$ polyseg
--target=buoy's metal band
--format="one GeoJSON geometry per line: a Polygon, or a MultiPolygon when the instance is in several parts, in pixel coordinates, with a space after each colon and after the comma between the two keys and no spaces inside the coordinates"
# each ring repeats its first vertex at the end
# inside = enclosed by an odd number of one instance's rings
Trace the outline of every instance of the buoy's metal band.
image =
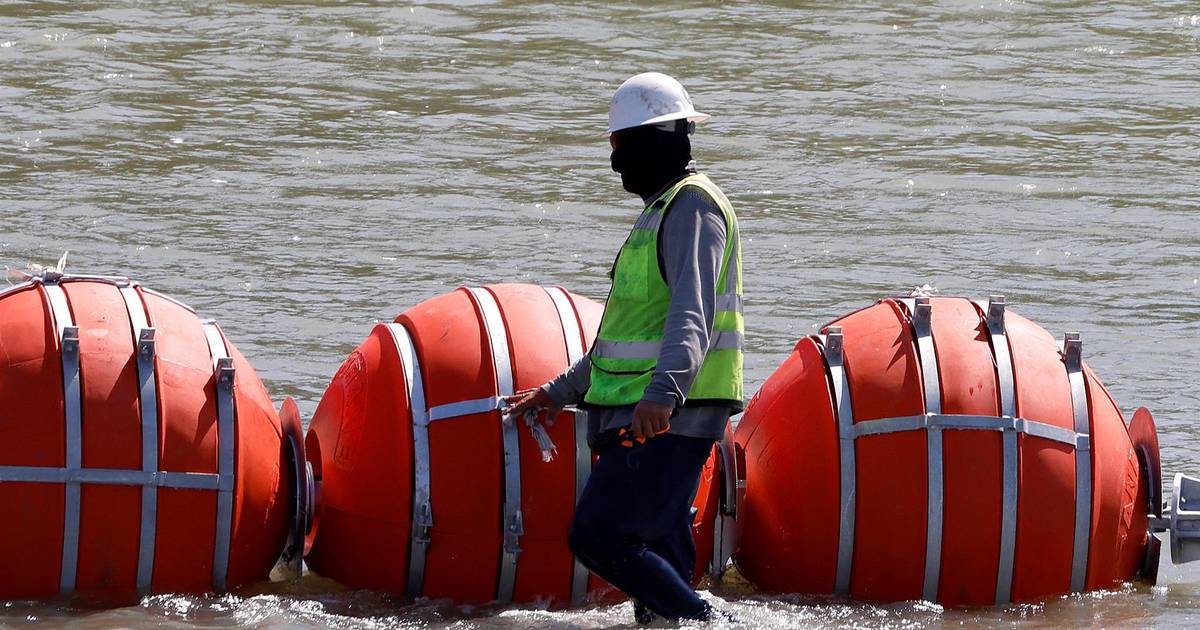
{"type": "Polygon", "coordinates": [[[427,423],[435,421],[482,413],[487,413],[504,408],[503,399],[499,396],[491,396],[483,398],[461,401],[436,406],[428,409],[427,423]]]}
{"type": "Polygon", "coordinates": [[[149,471],[126,469],[81,468],[77,469],[27,466],[0,466],[0,482],[57,483],[154,487],[202,490],[233,490],[233,478],[221,478],[218,474],[181,472],[149,471]]]}
{"type": "MultiPolygon", "coordinates": [[[[928,601],[937,601],[940,574],[944,504],[944,467],[941,426],[932,423],[927,433],[927,514],[925,560],[923,586],[923,598],[928,601]]],[[[940,416],[942,404],[937,354],[932,333],[931,304],[928,297],[916,297],[910,314],[922,377],[925,410],[927,415],[940,416]]]]}
{"type": "Polygon", "coordinates": [[[227,591],[227,578],[233,514],[233,496],[235,431],[234,368],[223,334],[214,322],[209,321],[202,324],[213,362],[217,415],[217,428],[218,474],[222,480],[229,479],[230,484],[222,484],[217,493],[217,508],[212,577],[214,590],[219,593],[227,591]]]}
{"type": "Polygon", "coordinates": [[[856,487],[854,425],[849,383],[844,366],[842,327],[838,326],[829,326],[822,347],[827,363],[839,433],[840,501],[839,531],[835,594],[847,597],[850,593],[850,582],[853,559],[855,527],[856,487]]]}
{"type": "MultiPolygon", "coordinates": [[[[1085,589],[1090,538],[1090,527],[1092,496],[1092,470],[1090,444],[1084,444],[1083,448],[1077,448],[1075,454],[1075,475],[1076,481],[1074,543],[1073,550],[1071,588],[1073,592],[1081,592],[1085,589]]],[[[1082,367],[1082,342],[1079,332],[1067,332],[1063,344],[1063,357],[1071,390],[1075,432],[1087,436],[1090,432],[1090,410],[1082,367]]]]}
{"type": "MultiPolygon", "coordinates": [[[[520,538],[523,534],[523,518],[521,510],[521,473],[517,422],[501,422],[504,451],[504,468],[505,482],[503,526],[503,546],[501,558],[497,600],[503,602],[512,601],[515,584],[517,564],[520,553],[520,538]]],[[[485,288],[471,288],[467,290],[481,312],[483,329],[488,340],[496,377],[497,395],[501,397],[509,396],[515,393],[507,330],[497,302],[492,294],[485,288]]]]}
{"type": "MultiPolygon", "coordinates": [[[[1015,544],[1017,529],[1019,445],[1016,426],[1012,429],[1004,429],[1002,435],[1002,497],[1000,549],[995,592],[995,605],[1002,605],[1010,602],[1015,558],[1015,544]]],[[[1014,370],[1011,351],[1008,342],[1005,320],[1006,303],[1004,296],[993,295],[986,304],[979,304],[985,318],[996,370],[1001,415],[1007,418],[1017,418],[1014,370]]]]}
{"type": "MultiPolygon", "coordinates": [[[[573,365],[584,356],[583,339],[576,311],[565,290],[559,287],[544,287],[545,291],[553,301],[563,332],[569,365],[573,365]]],[[[577,505],[590,474],[591,466],[591,452],[586,440],[587,434],[587,419],[586,412],[578,410],[573,413],[575,425],[575,501],[577,505]]],[[[587,595],[589,571],[576,556],[573,564],[572,583],[570,599],[572,605],[580,605],[584,603],[587,595]]]]}
{"type": "Polygon", "coordinates": [[[1068,429],[1045,423],[1019,418],[971,415],[967,414],[927,414],[923,415],[896,417],[866,421],[855,424],[851,430],[852,439],[856,439],[880,435],[921,430],[978,430],[1011,431],[1067,445],[1080,451],[1088,450],[1089,438],[1088,434],[1080,434],[1068,429]]]}
{"type": "MultiPolygon", "coordinates": [[[[62,287],[54,283],[44,283],[43,288],[52,314],[61,352],[65,432],[65,471],[79,471],[82,466],[82,437],[79,328],[74,324],[66,295],[62,287]]],[[[60,576],[60,592],[69,593],[75,590],[78,563],[81,491],[79,482],[68,478],[65,482],[64,524],[60,576]]]]}
{"type": "MultiPolygon", "coordinates": [[[[158,430],[159,416],[156,377],[156,330],[148,326],[148,315],[136,288],[132,286],[126,286],[119,289],[126,307],[136,346],[140,418],[142,446],[141,454],[142,472],[153,474],[158,471],[158,430]]],[[[155,552],[157,509],[157,485],[147,484],[142,486],[137,583],[138,592],[144,595],[151,591],[155,552]]]]}
{"type": "Polygon", "coordinates": [[[407,584],[407,594],[412,597],[422,596],[427,554],[433,525],[430,478],[430,456],[427,406],[420,362],[409,332],[402,324],[390,323],[387,327],[397,348],[405,379],[404,383],[412,419],[414,482],[412,505],[412,522],[407,584]]]}

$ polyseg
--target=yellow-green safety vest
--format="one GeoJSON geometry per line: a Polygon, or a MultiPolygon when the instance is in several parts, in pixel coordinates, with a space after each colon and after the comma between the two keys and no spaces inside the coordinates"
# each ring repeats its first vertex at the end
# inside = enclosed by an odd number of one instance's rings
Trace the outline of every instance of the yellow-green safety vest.
{"type": "Polygon", "coordinates": [[[668,188],[645,208],[620,251],[612,271],[612,286],[596,339],[590,354],[592,365],[590,386],[583,401],[590,405],[613,406],[632,404],[639,401],[651,379],[658,360],[671,298],[658,258],[658,235],[666,212],[675,196],[686,186],[698,187],[716,202],[724,216],[727,236],[716,286],[714,323],[704,361],[686,397],[685,405],[720,404],[741,409],[743,392],[743,337],[741,253],[737,217],[728,199],[705,175],[695,174],[685,177],[668,188]]]}

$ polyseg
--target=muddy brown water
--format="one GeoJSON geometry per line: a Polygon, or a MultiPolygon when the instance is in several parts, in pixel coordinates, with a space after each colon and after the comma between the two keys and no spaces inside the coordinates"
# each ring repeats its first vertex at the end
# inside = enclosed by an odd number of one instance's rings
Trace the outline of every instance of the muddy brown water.
{"type": "MultiPolygon", "coordinates": [[[[470,2],[4,2],[0,14],[0,263],[50,263],[70,249],[70,270],[127,274],[216,318],[257,367],[275,397],[294,396],[309,415],[338,364],[378,320],[459,285],[506,281],[559,284],[601,300],[607,291],[605,272],[639,204],[621,191],[601,133],[608,97],[624,77],[647,69],[676,74],[712,119],[694,138],[696,158],[729,195],[742,217],[747,275],[748,392],[757,388],[802,334],[847,311],[926,282],[946,294],[1005,294],[1011,306],[1055,333],[1082,331],[1085,355],[1127,414],[1141,404],[1156,411],[1166,470],[1196,473],[1200,401],[1194,372],[1200,363],[1200,140],[1200,7],[1190,2],[1061,2],[790,3],[470,2]]],[[[628,604],[559,613],[526,608],[468,609],[347,591],[311,576],[220,598],[158,596],[127,608],[97,612],[54,603],[9,602],[0,611],[0,623],[15,627],[443,627],[602,627],[631,621],[628,604]]],[[[1200,569],[1164,563],[1161,583],[996,610],[950,611],[923,602],[884,606],[756,596],[734,583],[708,592],[750,627],[1177,626],[1200,624],[1200,569]]]]}

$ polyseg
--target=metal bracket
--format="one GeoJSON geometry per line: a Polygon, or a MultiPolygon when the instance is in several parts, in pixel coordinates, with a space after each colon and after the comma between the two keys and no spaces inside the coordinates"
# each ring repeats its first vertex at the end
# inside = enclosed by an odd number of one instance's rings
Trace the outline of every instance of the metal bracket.
{"type": "Polygon", "coordinates": [[[63,328],[61,341],[63,353],[75,356],[79,355],[79,347],[80,339],[78,326],[67,326],[63,328]]]}
{"type": "Polygon", "coordinates": [[[230,391],[234,388],[235,370],[233,363],[233,359],[228,357],[223,357],[218,359],[216,368],[217,374],[217,385],[221,388],[230,391]]]}
{"type": "Polygon", "coordinates": [[[824,344],[827,356],[835,357],[840,365],[843,353],[844,343],[843,330],[841,326],[828,326],[824,340],[824,344]]]}
{"type": "Polygon", "coordinates": [[[1081,334],[1078,332],[1067,332],[1064,337],[1063,352],[1064,359],[1068,371],[1078,371],[1082,369],[1082,345],[1081,334]]]}
{"type": "Polygon", "coordinates": [[[912,320],[918,336],[927,336],[930,334],[931,322],[931,307],[930,298],[926,296],[920,296],[915,298],[912,314],[912,320]]]}
{"type": "Polygon", "coordinates": [[[138,343],[138,352],[140,357],[147,358],[151,358],[155,356],[156,350],[156,328],[144,328],[140,331],[138,343]]]}
{"type": "Polygon", "coordinates": [[[413,531],[412,536],[414,544],[427,545],[431,542],[430,532],[434,524],[431,503],[426,501],[419,506],[413,517],[413,531]]]}
{"type": "Polygon", "coordinates": [[[521,510],[517,510],[509,516],[505,525],[504,542],[504,551],[514,556],[518,556],[522,552],[519,542],[520,537],[524,535],[523,515],[521,510]]]}
{"type": "Polygon", "coordinates": [[[1004,295],[991,295],[987,307],[986,321],[989,331],[1004,333],[1005,329],[1006,299],[1004,295]]]}

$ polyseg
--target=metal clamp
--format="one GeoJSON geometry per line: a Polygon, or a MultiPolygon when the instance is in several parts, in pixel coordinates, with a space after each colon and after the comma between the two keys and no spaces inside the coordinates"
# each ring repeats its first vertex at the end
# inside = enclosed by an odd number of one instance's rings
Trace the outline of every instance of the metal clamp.
{"type": "Polygon", "coordinates": [[[235,377],[235,370],[233,364],[233,359],[228,357],[222,357],[217,360],[217,365],[216,369],[217,375],[217,386],[226,391],[232,391],[235,377]]]}
{"type": "Polygon", "coordinates": [[[61,341],[63,353],[77,357],[79,353],[79,349],[80,339],[78,326],[67,326],[63,328],[61,341]]]}
{"type": "Polygon", "coordinates": [[[152,358],[156,353],[156,328],[143,328],[140,332],[137,346],[139,356],[145,358],[152,358]]]}
{"type": "Polygon", "coordinates": [[[1081,334],[1078,332],[1067,332],[1064,337],[1063,348],[1064,361],[1068,371],[1074,372],[1082,370],[1082,345],[1081,334]]]}
{"type": "Polygon", "coordinates": [[[431,503],[427,501],[421,504],[413,515],[413,527],[412,538],[414,543],[426,546],[431,542],[431,530],[434,524],[431,503]]]}
{"type": "Polygon", "coordinates": [[[827,357],[835,357],[840,365],[843,354],[844,344],[843,330],[841,326],[829,326],[824,337],[824,347],[827,357]]]}
{"type": "Polygon", "coordinates": [[[524,535],[523,516],[522,511],[518,509],[510,515],[506,520],[504,535],[504,552],[516,558],[522,551],[519,543],[520,537],[524,535]]]}
{"type": "Polygon", "coordinates": [[[986,321],[989,331],[993,331],[1004,332],[1005,328],[1006,300],[1004,295],[993,295],[989,297],[986,312],[986,321]]]}

